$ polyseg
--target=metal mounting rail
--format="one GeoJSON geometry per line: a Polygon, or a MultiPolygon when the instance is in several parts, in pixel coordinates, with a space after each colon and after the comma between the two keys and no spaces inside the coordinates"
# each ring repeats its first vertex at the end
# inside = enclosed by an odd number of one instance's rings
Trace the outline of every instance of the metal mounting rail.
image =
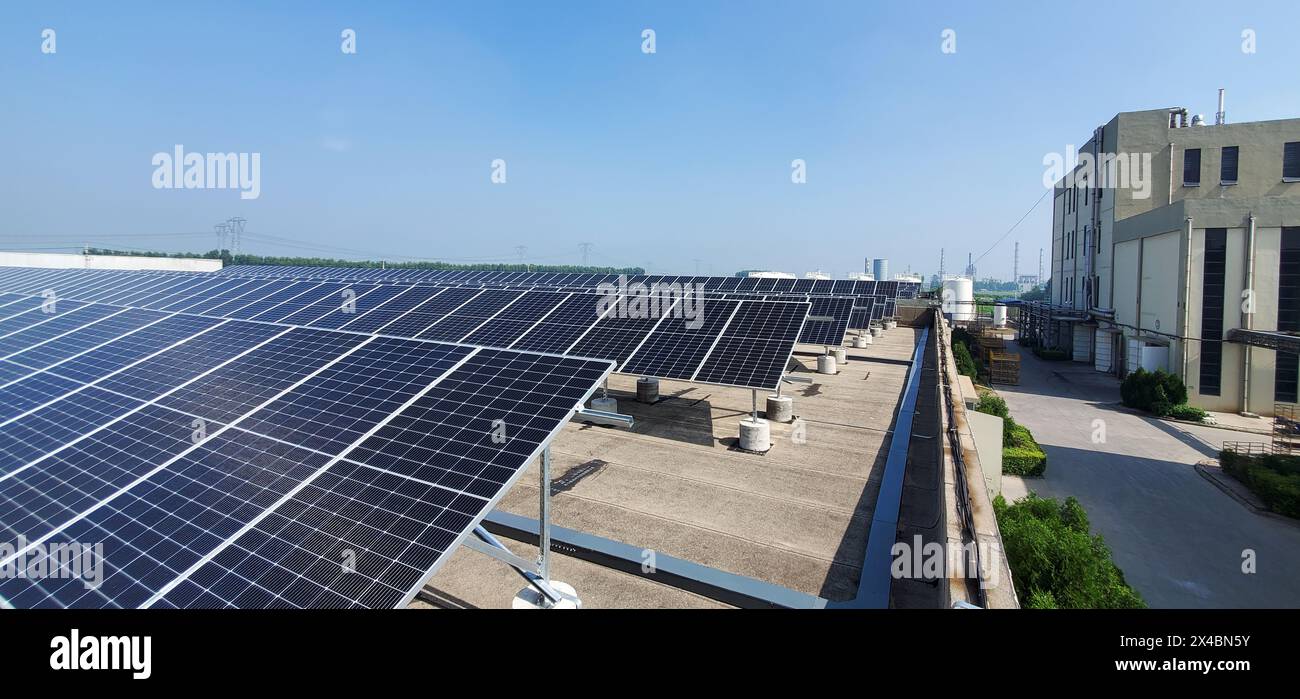
{"type": "MultiPolygon", "coordinates": [[[[736,606],[744,608],[771,608],[816,609],[825,607],[827,602],[822,598],[752,578],[730,573],[662,553],[563,527],[551,526],[550,531],[551,548],[557,552],[736,606]]],[[[483,521],[483,526],[497,534],[528,543],[537,543],[538,520],[497,510],[490,513],[483,521]]]]}

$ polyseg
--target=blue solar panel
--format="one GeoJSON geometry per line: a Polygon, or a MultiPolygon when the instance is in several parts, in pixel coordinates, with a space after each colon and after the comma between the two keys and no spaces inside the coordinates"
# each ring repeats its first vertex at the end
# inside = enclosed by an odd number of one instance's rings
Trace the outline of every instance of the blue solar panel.
{"type": "Polygon", "coordinates": [[[809,317],[799,337],[799,342],[803,343],[829,345],[841,345],[850,323],[854,302],[854,298],[828,297],[813,297],[809,317]],[[814,317],[832,318],[830,320],[814,320],[814,317]]]}
{"type": "MultiPolygon", "coordinates": [[[[108,554],[103,584],[91,588],[74,578],[0,580],[0,599],[19,607],[235,606],[240,607],[396,606],[404,603],[519,475],[612,367],[606,362],[313,329],[132,310],[87,308],[23,331],[28,346],[0,359],[0,375],[16,377],[0,390],[0,531],[32,542],[28,547],[100,541],[108,554]],[[343,551],[357,554],[351,569],[340,565],[343,551]],[[506,439],[496,440],[498,420],[506,427],[506,439]]],[[[519,293],[505,290],[474,308],[475,326],[504,313],[519,293]]],[[[307,291],[296,284],[266,286],[268,295],[307,291]]],[[[535,310],[521,308],[514,322],[525,322],[535,310]]]]}
{"type": "Polygon", "coordinates": [[[715,346],[693,378],[696,382],[741,386],[776,388],[789,362],[793,347],[792,342],[798,337],[809,310],[809,304],[792,302],[760,304],[746,301],[742,303],[715,346]]]}

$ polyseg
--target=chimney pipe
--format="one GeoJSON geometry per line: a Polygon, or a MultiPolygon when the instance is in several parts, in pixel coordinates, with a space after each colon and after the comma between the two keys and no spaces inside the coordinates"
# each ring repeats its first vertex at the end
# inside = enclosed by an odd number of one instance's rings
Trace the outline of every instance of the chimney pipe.
{"type": "Polygon", "coordinates": [[[1225,99],[1225,90],[1221,87],[1218,91],[1218,110],[1216,113],[1215,125],[1222,125],[1226,124],[1225,99]]]}

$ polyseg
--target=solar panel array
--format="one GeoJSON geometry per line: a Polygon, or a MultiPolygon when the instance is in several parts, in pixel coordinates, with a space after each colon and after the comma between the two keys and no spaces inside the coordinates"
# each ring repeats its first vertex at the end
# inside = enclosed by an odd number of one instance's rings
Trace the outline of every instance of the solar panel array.
{"type": "MultiPolygon", "coordinates": [[[[19,607],[402,607],[488,511],[614,367],[605,361],[259,322],[268,313],[291,317],[317,305],[295,281],[264,290],[223,279],[127,274],[64,277],[70,292],[149,308],[2,293],[0,302],[0,536],[22,548],[1,555],[0,566],[56,565],[72,545],[102,544],[103,576],[95,586],[83,575],[6,576],[0,580],[0,605],[19,607]],[[177,296],[167,291],[203,284],[206,294],[177,296]],[[190,314],[184,308],[228,314],[227,318],[190,314]]],[[[410,308],[424,307],[448,292],[408,291],[410,308]]],[[[479,315],[506,299],[494,296],[473,309],[479,315]]],[[[377,286],[357,293],[398,299],[377,286]]],[[[374,305],[368,328],[385,318],[374,305]]]]}
{"type": "MultiPolygon", "coordinates": [[[[612,360],[620,372],[768,390],[777,388],[811,305],[804,297],[782,300],[742,299],[734,308],[724,299],[667,299],[656,308],[637,305],[647,300],[627,292],[608,305],[596,290],[559,291],[427,284],[349,283],[289,278],[103,270],[57,270],[10,268],[0,270],[0,289],[33,295],[48,292],[73,301],[121,304],[150,309],[477,345],[612,360]],[[694,365],[683,366],[683,356],[655,353],[664,343],[650,341],[657,333],[679,327],[682,320],[692,335],[706,327],[707,345],[703,354],[691,355],[694,365]],[[741,326],[749,319],[775,315],[801,319],[797,325],[782,323],[753,328],[741,326]],[[721,325],[709,323],[710,307],[721,305],[734,311],[721,325]],[[751,347],[719,340],[724,336],[757,338],[751,347]],[[741,378],[745,383],[730,383],[717,378],[741,378]],[[743,364],[731,371],[715,370],[743,364]]],[[[815,343],[840,344],[851,313],[849,303],[826,304],[826,311],[837,315],[834,323],[813,324],[819,331],[815,343]],[[837,331],[837,340],[823,342],[837,331]]]]}
{"type": "MultiPolygon", "coordinates": [[[[920,291],[920,282],[891,281],[834,280],[648,275],[626,277],[604,274],[467,271],[442,271],[436,270],[250,265],[229,267],[219,272],[226,275],[283,278],[373,280],[475,287],[543,289],[566,291],[591,290],[603,285],[687,286],[702,289],[705,296],[742,300],[803,300],[823,296],[853,297],[855,310],[848,312],[848,328],[865,329],[895,315],[897,299],[915,299],[920,291]]],[[[806,330],[799,342],[825,344],[817,340],[806,330]]],[[[842,337],[831,343],[840,344],[842,337]]]]}
{"type": "MultiPolygon", "coordinates": [[[[391,268],[353,268],[305,266],[238,265],[225,268],[219,273],[243,276],[291,277],[306,279],[333,279],[420,282],[444,282],[478,284],[496,284],[580,288],[619,283],[619,276],[611,274],[442,270],[391,268]]],[[[902,281],[830,280],[759,277],[675,276],[671,275],[638,275],[626,277],[627,283],[703,284],[706,291],[741,292],[764,294],[793,294],[862,296],[879,294],[891,298],[915,298],[920,288],[920,282],[902,281]]]]}

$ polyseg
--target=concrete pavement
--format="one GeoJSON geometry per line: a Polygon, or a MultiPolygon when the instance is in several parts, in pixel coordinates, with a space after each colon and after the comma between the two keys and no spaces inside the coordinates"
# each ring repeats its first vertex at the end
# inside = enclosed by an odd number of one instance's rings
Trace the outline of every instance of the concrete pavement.
{"type": "MultiPolygon", "coordinates": [[[[1216,456],[1223,440],[1265,441],[1269,438],[1209,427],[1168,423],[1118,409],[1118,381],[1081,363],[1043,361],[1023,351],[1020,386],[997,386],[1016,420],[1030,428],[1048,455],[1046,478],[1023,480],[1024,488],[1052,498],[1076,497],[1088,511],[1094,533],[1102,534],[1127,579],[1152,607],[1199,608],[1300,607],[1300,527],[1253,513],[1197,474],[1193,467],[1197,460],[1216,456]],[[1242,573],[1243,554],[1254,551],[1257,573],[1242,573]]],[[[1004,488],[1009,499],[1022,486],[1012,477],[1006,477],[1004,488]]]]}

